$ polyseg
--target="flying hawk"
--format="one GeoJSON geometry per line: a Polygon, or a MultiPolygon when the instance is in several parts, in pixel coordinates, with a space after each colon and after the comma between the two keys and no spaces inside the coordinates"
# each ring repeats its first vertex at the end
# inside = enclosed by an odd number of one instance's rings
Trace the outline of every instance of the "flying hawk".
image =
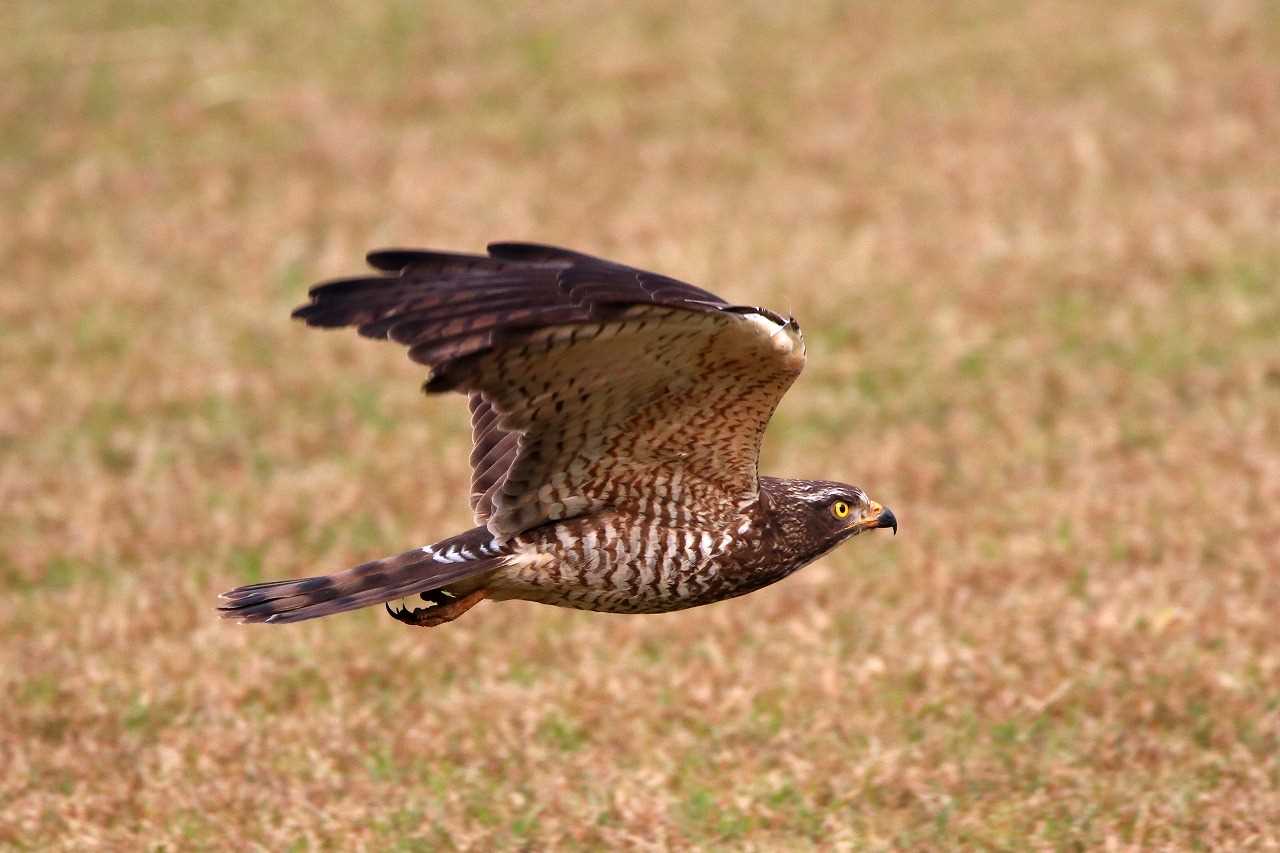
{"type": "Polygon", "coordinates": [[[477,527],[442,541],[330,575],[249,585],[222,594],[222,616],[247,622],[289,623],[418,595],[430,606],[386,610],[410,625],[435,626],[455,619],[483,599],[518,599],[618,614],[674,611],[738,596],[776,582],[866,529],[898,527],[894,514],[856,487],[836,482],[758,476],[760,442],[777,403],[804,367],[805,347],[797,322],[764,308],[733,305],[691,284],[581,253],[543,245],[496,242],[486,256],[400,249],[371,252],[367,262],[381,274],[318,284],[292,316],[318,327],[356,326],[362,336],[391,339],[408,347],[410,359],[430,367],[425,393],[462,392],[469,398],[473,436],[471,502],[477,527]]]}

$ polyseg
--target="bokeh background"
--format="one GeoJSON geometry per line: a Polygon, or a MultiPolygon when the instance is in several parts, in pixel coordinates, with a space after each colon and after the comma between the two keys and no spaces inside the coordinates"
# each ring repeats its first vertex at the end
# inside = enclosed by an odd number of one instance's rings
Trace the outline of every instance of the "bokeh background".
{"type": "Polygon", "coordinates": [[[19,2],[5,7],[0,95],[0,386],[0,847],[150,849],[895,848],[1276,848],[1280,832],[1280,3],[1247,1],[975,2],[532,4],[449,2],[19,2]],[[312,281],[360,271],[365,249],[388,244],[476,250],[492,238],[553,241],[682,277],[735,299],[796,313],[807,331],[811,366],[779,409],[762,460],[767,472],[852,480],[897,510],[901,535],[863,537],[783,583],[739,600],[669,616],[628,617],[489,603],[442,630],[410,630],[374,610],[281,629],[219,622],[215,593],[254,580],[341,568],[468,528],[465,405],[420,396],[421,371],[393,346],[305,329],[287,318],[312,281]]]}

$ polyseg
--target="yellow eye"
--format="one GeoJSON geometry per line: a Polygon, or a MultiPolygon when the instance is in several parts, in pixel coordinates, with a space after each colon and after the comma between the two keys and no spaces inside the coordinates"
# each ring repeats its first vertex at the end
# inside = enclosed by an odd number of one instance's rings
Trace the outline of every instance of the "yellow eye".
{"type": "Polygon", "coordinates": [[[848,517],[851,511],[850,505],[846,502],[838,499],[831,507],[832,514],[838,519],[844,519],[848,517]]]}

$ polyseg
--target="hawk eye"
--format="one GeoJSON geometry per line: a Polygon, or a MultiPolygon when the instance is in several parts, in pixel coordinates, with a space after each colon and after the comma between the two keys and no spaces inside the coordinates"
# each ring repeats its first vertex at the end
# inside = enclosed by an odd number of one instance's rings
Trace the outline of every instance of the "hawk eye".
{"type": "Polygon", "coordinates": [[[848,517],[851,511],[850,505],[846,501],[838,500],[832,504],[831,509],[833,515],[838,519],[844,519],[848,517]]]}

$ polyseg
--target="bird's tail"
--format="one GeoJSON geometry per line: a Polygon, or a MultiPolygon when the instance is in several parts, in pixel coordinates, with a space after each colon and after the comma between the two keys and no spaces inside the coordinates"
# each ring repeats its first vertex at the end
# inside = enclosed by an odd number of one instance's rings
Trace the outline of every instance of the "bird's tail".
{"type": "Polygon", "coordinates": [[[493,542],[491,533],[481,527],[431,546],[412,550],[395,556],[369,562],[329,575],[246,585],[221,594],[220,612],[223,617],[244,622],[286,623],[300,621],[382,603],[441,588],[492,571],[511,559],[505,548],[493,542]]]}

